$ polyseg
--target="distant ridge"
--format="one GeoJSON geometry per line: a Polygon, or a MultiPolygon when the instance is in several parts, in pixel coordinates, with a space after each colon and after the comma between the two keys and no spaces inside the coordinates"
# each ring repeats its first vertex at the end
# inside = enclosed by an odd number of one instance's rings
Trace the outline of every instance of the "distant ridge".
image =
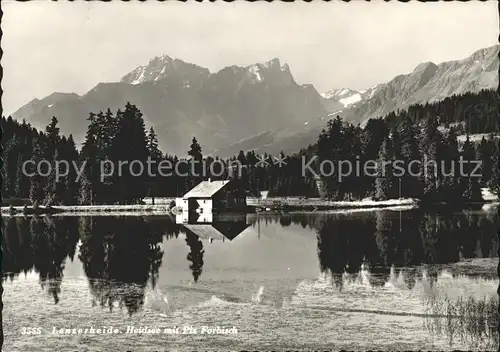
{"type": "Polygon", "coordinates": [[[58,116],[62,134],[73,134],[77,144],[82,142],[87,128],[88,113],[122,108],[128,100],[137,105],[144,115],[146,125],[155,127],[162,151],[173,154],[185,155],[191,136],[196,136],[203,148],[205,154],[232,155],[239,151],[251,149],[276,153],[280,151],[293,152],[314,142],[327,120],[337,115],[354,123],[364,123],[368,118],[382,116],[397,109],[407,108],[410,104],[438,101],[452,95],[489,89],[496,89],[498,85],[498,57],[499,45],[481,49],[464,59],[435,64],[431,62],[420,63],[411,73],[398,75],[388,82],[379,84],[364,91],[342,88],[319,94],[312,84],[297,84],[288,65],[275,58],[269,61],[244,67],[230,66],[213,73],[205,68],[164,55],[153,58],[146,64],[138,67],[123,76],[120,82],[100,83],[82,96],[72,93],[54,93],[42,99],[34,99],[12,114],[14,118],[25,119],[37,128],[44,128],[52,116],[58,116]]]}

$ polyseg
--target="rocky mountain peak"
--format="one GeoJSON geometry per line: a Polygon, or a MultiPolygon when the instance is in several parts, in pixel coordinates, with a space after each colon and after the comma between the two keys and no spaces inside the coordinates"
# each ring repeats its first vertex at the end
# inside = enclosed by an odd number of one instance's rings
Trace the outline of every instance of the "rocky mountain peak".
{"type": "Polygon", "coordinates": [[[135,85],[147,82],[152,82],[175,76],[188,76],[195,75],[207,76],[210,74],[209,70],[193,64],[187,63],[179,59],[174,59],[165,54],[165,55],[155,57],[150,60],[147,65],[141,65],[121,78],[121,82],[135,85]]]}
{"type": "Polygon", "coordinates": [[[292,83],[293,78],[289,68],[288,64],[282,64],[278,58],[275,58],[271,60],[266,62],[253,64],[246,67],[246,70],[254,77],[256,82],[261,82],[265,80],[270,80],[279,81],[283,79],[288,83],[292,83]]]}
{"type": "Polygon", "coordinates": [[[434,70],[438,68],[438,66],[432,62],[423,62],[416,66],[413,72],[420,72],[434,69],[434,70]]]}

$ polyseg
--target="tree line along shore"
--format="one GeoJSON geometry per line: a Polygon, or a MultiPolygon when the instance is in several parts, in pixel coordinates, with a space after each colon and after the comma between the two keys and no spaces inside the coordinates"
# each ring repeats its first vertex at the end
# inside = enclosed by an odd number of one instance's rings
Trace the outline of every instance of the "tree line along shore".
{"type": "MultiPolygon", "coordinates": [[[[449,97],[437,103],[412,105],[406,110],[393,112],[383,117],[370,119],[364,126],[354,125],[337,117],[329,120],[315,143],[287,156],[282,151],[278,157],[287,162],[282,166],[274,162],[275,156],[267,154],[260,155],[252,150],[226,158],[205,156],[196,137],[186,136],[187,156],[176,156],[160,150],[154,128],[146,130],[142,112],[134,105],[128,102],[122,110],[91,113],[88,117],[88,130],[81,148],[77,148],[72,136],[61,135],[57,117],[53,117],[43,132],[37,130],[24,121],[20,122],[9,117],[1,119],[4,181],[2,212],[10,206],[32,209],[53,208],[64,206],[106,206],[111,207],[141,205],[145,198],[179,198],[202,180],[209,177],[215,180],[233,177],[228,171],[232,162],[237,161],[243,167],[237,178],[250,196],[258,196],[265,190],[270,198],[280,199],[284,205],[287,199],[318,199],[316,204],[333,207],[350,206],[367,206],[367,200],[374,202],[403,199],[417,199],[419,203],[440,203],[461,204],[484,202],[481,192],[486,189],[496,197],[499,191],[498,107],[496,93],[492,90],[449,97]],[[121,176],[113,175],[101,181],[100,163],[139,160],[145,163],[148,158],[156,161],[169,160],[173,165],[182,160],[193,160],[198,162],[196,173],[186,164],[179,175],[174,174],[168,177],[145,175],[135,176],[125,169],[121,176]],[[55,162],[62,159],[85,167],[80,179],[70,167],[68,175],[62,179],[56,177],[54,170],[45,177],[36,174],[30,177],[23,173],[22,166],[26,160],[55,162]],[[338,183],[338,169],[328,175],[321,175],[318,165],[324,161],[342,160],[356,162],[376,161],[376,175],[347,175],[338,183]],[[445,173],[422,172],[422,176],[417,177],[407,174],[397,177],[384,161],[400,160],[405,167],[413,160],[424,160],[424,157],[445,165],[445,173]],[[480,177],[452,174],[449,169],[452,162],[460,159],[481,161],[480,177]],[[303,172],[303,159],[317,158],[317,163],[311,166],[320,176],[303,172]],[[220,174],[210,174],[210,166],[214,161],[229,166],[220,174]],[[481,139],[472,138],[480,133],[481,139]]],[[[294,201],[296,206],[309,202],[294,201]]],[[[420,172],[429,166],[420,165],[420,172]]]]}

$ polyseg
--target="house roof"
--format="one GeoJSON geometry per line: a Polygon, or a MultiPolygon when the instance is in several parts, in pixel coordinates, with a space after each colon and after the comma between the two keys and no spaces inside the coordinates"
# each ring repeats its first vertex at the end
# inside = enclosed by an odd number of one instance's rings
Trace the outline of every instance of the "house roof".
{"type": "Polygon", "coordinates": [[[224,180],[220,181],[203,181],[201,182],[183,196],[184,199],[191,198],[209,198],[219,191],[231,181],[229,180],[224,180]]]}
{"type": "Polygon", "coordinates": [[[207,239],[211,238],[218,240],[222,240],[225,236],[219,231],[212,226],[207,224],[208,225],[189,225],[188,224],[184,225],[184,227],[192,232],[202,239],[209,240],[207,239]]]}
{"type": "Polygon", "coordinates": [[[217,240],[227,239],[232,240],[239,235],[250,226],[250,225],[245,222],[220,222],[218,223],[194,224],[184,224],[183,227],[187,230],[201,238],[207,240],[211,238],[217,240]]]}

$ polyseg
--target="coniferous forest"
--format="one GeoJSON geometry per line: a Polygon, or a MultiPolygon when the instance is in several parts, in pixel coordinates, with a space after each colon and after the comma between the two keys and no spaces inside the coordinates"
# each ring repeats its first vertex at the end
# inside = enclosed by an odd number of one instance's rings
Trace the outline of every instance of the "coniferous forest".
{"type": "MultiPolygon", "coordinates": [[[[22,205],[26,204],[57,205],[138,204],[145,197],[173,197],[182,195],[203,179],[225,179],[238,176],[249,195],[259,196],[260,191],[269,191],[269,196],[282,197],[324,197],[331,200],[360,200],[368,197],[379,200],[399,198],[416,198],[431,202],[472,202],[481,200],[481,188],[488,187],[497,195],[499,191],[499,162],[498,133],[499,107],[496,91],[482,91],[447,98],[437,103],[412,105],[406,110],[393,112],[384,117],[369,119],[364,127],[351,124],[337,117],[329,121],[319,136],[317,142],[292,155],[259,155],[253,151],[240,151],[238,155],[225,159],[203,155],[203,141],[197,141],[195,136],[186,136],[186,157],[172,155],[159,149],[157,136],[153,128],[147,129],[141,112],[135,105],[128,103],[120,110],[91,113],[88,117],[88,126],[85,140],[81,148],[77,148],[72,136],[61,135],[58,125],[58,117],[52,117],[44,131],[38,131],[27,123],[1,117],[4,170],[3,198],[7,204],[22,205]],[[350,161],[352,165],[374,162],[373,173],[367,174],[353,172],[339,180],[339,169],[334,169],[327,175],[321,173],[320,166],[322,161],[350,161]],[[450,165],[461,158],[481,161],[480,177],[462,176],[450,165]],[[157,168],[160,161],[167,160],[173,165],[189,158],[198,161],[196,168],[189,167],[187,163],[167,177],[160,175],[157,168]],[[412,161],[419,160],[423,163],[410,169],[414,172],[422,174],[418,177],[407,174],[396,176],[390,162],[396,160],[407,169],[412,161]],[[40,169],[32,176],[24,175],[23,164],[28,159],[40,164],[40,169]],[[53,166],[64,160],[70,164],[66,176],[57,178],[53,166]],[[147,166],[148,157],[155,162],[151,167],[153,177],[138,167],[129,166],[136,160],[147,166]],[[210,174],[210,165],[217,161],[226,165],[223,173],[210,174]],[[101,171],[101,165],[118,167],[119,163],[126,165],[119,174],[116,170],[106,170],[106,178],[101,171]],[[424,160],[433,160],[443,168],[439,173],[429,169],[424,160]],[[244,167],[236,173],[230,173],[234,160],[244,167]],[[317,173],[303,172],[305,163],[314,158],[310,168],[317,173]],[[287,164],[275,163],[278,156],[287,164]]],[[[474,165],[464,165],[465,174],[470,175],[474,165]]],[[[32,167],[25,171],[35,172],[32,167]]]]}

